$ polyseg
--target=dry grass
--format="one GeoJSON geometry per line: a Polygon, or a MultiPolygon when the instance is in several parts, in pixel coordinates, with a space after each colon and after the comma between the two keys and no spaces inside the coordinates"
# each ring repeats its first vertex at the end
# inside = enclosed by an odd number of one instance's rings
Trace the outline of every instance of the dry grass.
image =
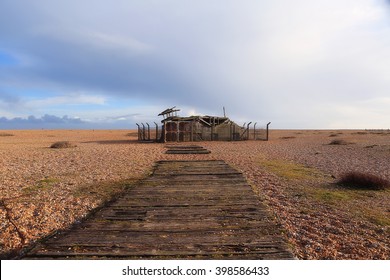
{"type": "Polygon", "coordinates": [[[343,173],[338,181],[338,184],[349,187],[358,189],[377,190],[382,190],[390,188],[390,181],[387,180],[372,174],[362,173],[364,172],[354,172],[356,171],[352,172],[343,173]]]}
{"type": "Polygon", "coordinates": [[[0,137],[5,137],[14,136],[14,134],[7,133],[3,132],[1,132],[0,135],[0,137]]]}
{"type": "Polygon", "coordinates": [[[328,136],[331,137],[336,137],[341,135],[344,133],[339,132],[337,133],[332,133],[328,136]]]}
{"type": "Polygon", "coordinates": [[[25,194],[30,195],[39,191],[40,190],[46,189],[50,188],[60,181],[59,179],[55,178],[46,178],[36,182],[34,185],[28,186],[22,189],[22,192],[25,194]]]}
{"type": "Polygon", "coordinates": [[[347,145],[350,143],[342,139],[335,139],[333,140],[328,144],[331,145],[347,145]]]}
{"type": "Polygon", "coordinates": [[[378,147],[378,145],[374,144],[375,145],[370,145],[364,147],[366,148],[371,148],[378,147]]]}
{"type": "Polygon", "coordinates": [[[283,160],[259,160],[259,164],[263,166],[270,171],[285,179],[290,180],[298,180],[303,181],[303,180],[319,178],[325,176],[323,173],[316,169],[289,161],[283,160]]]}
{"type": "Polygon", "coordinates": [[[77,146],[68,141],[59,141],[54,143],[49,147],[52,148],[57,149],[72,148],[77,146]]]}
{"type": "Polygon", "coordinates": [[[138,132],[130,132],[126,134],[125,135],[125,136],[132,137],[138,137],[138,132]]]}

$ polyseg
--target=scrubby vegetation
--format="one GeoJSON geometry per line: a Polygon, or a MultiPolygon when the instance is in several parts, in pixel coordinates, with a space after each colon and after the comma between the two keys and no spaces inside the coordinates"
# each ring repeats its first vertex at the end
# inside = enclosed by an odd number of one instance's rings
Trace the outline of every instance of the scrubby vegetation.
{"type": "Polygon", "coordinates": [[[268,170],[288,180],[305,180],[319,178],[326,176],[317,169],[313,168],[300,164],[291,161],[281,160],[260,160],[259,163],[268,170]]]}
{"type": "Polygon", "coordinates": [[[329,137],[336,137],[343,134],[342,132],[334,132],[330,134],[329,137]]]}
{"type": "Polygon", "coordinates": [[[61,149],[66,148],[70,148],[75,147],[77,146],[73,144],[68,141],[58,141],[60,142],[56,142],[51,145],[50,148],[61,149]]]}
{"type": "Polygon", "coordinates": [[[330,145],[345,145],[349,144],[348,142],[342,139],[336,139],[332,140],[329,144],[330,145]]]}
{"type": "Polygon", "coordinates": [[[285,137],[281,137],[279,138],[285,140],[297,138],[294,136],[286,136],[285,137]]]}
{"type": "Polygon", "coordinates": [[[125,135],[126,136],[133,137],[137,137],[138,136],[138,132],[130,132],[125,135]]]}
{"type": "Polygon", "coordinates": [[[353,171],[355,172],[349,172],[342,174],[338,182],[338,184],[351,187],[354,188],[362,189],[377,190],[382,190],[390,188],[390,181],[387,180],[375,175],[361,172],[357,172],[353,171]]]}
{"type": "Polygon", "coordinates": [[[15,136],[13,134],[2,132],[1,134],[0,132],[0,137],[4,137],[15,136]]]}

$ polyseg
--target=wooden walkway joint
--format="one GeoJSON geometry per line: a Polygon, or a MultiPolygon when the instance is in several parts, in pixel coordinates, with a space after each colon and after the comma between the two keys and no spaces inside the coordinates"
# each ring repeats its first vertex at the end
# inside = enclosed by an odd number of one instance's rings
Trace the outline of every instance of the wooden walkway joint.
{"type": "Polygon", "coordinates": [[[210,152],[210,151],[202,147],[203,146],[193,145],[186,146],[180,145],[167,145],[166,148],[169,149],[165,152],[168,154],[209,154],[210,152]]]}
{"type": "Polygon", "coordinates": [[[89,218],[69,231],[58,234],[37,245],[25,257],[32,259],[102,259],[110,258],[119,259],[255,259],[289,259],[294,258],[281,237],[280,229],[269,215],[266,208],[255,195],[242,174],[222,161],[160,161],[156,165],[153,175],[143,181],[137,186],[129,190],[120,198],[106,207],[102,208],[89,218]]]}

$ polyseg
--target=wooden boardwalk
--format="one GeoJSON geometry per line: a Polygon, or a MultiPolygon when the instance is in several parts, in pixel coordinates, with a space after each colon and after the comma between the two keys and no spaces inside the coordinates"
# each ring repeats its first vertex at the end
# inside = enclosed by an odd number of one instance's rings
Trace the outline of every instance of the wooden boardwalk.
{"type": "Polygon", "coordinates": [[[280,236],[280,229],[270,217],[265,207],[255,195],[241,173],[232,168],[223,161],[161,161],[156,164],[154,174],[135,187],[129,190],[115,202],[101,209],[89,218],[69,231],[53,236],[32,249],[25,257],[32,259],[64,259],[69,258],[86,259],[103,258],[126,259],[238,259],[289,259],[293,258],[280,236]]]}
{"type": "Polygon", "coordinates": [[[195,145],[183,146],[185,145],[168,145],[165,147],[169,149],[165,152],[168,154],[208,154],[211,152],[201,146],[195,145]]]}

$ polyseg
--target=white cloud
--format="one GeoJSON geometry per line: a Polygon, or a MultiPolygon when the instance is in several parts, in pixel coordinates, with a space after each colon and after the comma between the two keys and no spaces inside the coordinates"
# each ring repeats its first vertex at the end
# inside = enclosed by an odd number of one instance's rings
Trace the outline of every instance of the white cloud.
{"type": "Polygon", "coordinates": [[[25,107],[38,108],[51,106],[64,105],[102,105],[106,104],[107,98],[103,96],[93,95],[89,95],[77,93],[71,93],[67,95],[56,96],[40,99],[35,99],[25,102],[25,107]]]}
{"type": "Polygon", "coordinates": [[[379,97],[365,100],[351,100],[349,104],[343,103],[345,104],[334,105],[331,109],[331,113],[333,117],[330,121],[329,127],[340,128],[381,128],[390,129],[390,97],[379,97]]]}
{"type": "Polygon", "coordinates": [[[81,27],[76,29],[61,25],[53,26],[40,26],[32,31],[32,36],[36,38],[44,38],[72,44],[82,46],[91,50],[114,51],[122,52],[121,55],[129,55],[147,53],[153,50],[153,46],[139,40],[128,34],[124,34],[119,31],[115,32],[105,32],[91,28],[87,28],[81,27]]]}
{"type": "Polygon", "coordinates": [[[128,36],[123,36],[110,34],[99,32],[93,32],[89,37],[94,40],[94,44],[102,48],[113,49],[119,51],[142,52],[146,52],[152,50],[152,46],[135,39],[128,36]]]}

